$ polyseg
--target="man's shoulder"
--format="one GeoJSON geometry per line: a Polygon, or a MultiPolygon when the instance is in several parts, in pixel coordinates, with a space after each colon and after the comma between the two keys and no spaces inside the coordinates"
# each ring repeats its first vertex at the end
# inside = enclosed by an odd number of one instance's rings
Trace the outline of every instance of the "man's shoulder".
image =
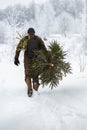
{"type": "Polygon", "coordinates": [[[28,35],[27,35],[23,37],[25,38],[23,39],[28,39],[28,35]]]}
{"type": "Polygon", "coordinates": [[[28,38],[27,34],[26,36],[22,37],[20,41],[24,41],[28,39],[28,38]]]}
{"type": "Polygon", "coordinates": [[[42,41],[42,38],[40,36],[36,35],[37,40],[42,41]]]}

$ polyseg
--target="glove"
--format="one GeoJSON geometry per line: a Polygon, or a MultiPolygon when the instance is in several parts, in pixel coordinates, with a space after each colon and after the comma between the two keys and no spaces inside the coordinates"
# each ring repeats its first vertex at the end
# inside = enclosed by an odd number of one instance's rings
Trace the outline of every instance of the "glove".
{"type": "Polygon", "coordinates": [[[14,64],[18,66],[20,63],[17,57],[16,59],[15,57],[14,64]]]}

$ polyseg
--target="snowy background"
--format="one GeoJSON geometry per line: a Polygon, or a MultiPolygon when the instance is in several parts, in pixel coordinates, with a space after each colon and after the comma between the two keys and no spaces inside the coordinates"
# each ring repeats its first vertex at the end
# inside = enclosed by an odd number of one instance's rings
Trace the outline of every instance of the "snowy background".
{"type": "Polygon", "coordinates": [[[87,15],[86,0],[42,0],[37,0],[39,1],[33,0],[26,1],[14,0],[1,0],[0,3],[0,130],[83,130],[87,130],[87,15]],[[14,60],[15,48],[19,41],[16,37],[18,36],[17,31],[21,34],[26,34],[27,30],[31,26],[35,28],[36,34],[42,37],[44,41],[46,46],[48,46],[50,41],[55,39],[62,45],[64,50],[68,51],[67,59],[66,60],[71,63],[72,69],[72,74],[68,74],[66,78],[65,76],[58,86],[52,90],[46,85],[43,89],[41,85],[38,93],[34,92],[32,99],[27,96],[27,87],[24,81],[23,55],[23,52],[21,52],[19,60],[20,60],[20,66],[18,67],[14,65],[14,60]]]}

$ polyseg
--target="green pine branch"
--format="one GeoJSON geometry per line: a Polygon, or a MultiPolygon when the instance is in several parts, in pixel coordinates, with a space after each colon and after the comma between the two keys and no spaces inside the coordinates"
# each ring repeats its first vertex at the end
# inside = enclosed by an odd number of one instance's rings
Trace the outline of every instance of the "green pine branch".
{"type": "Polygon", "coordinates": [[[39,75],[41,82],[44,85],[48,85],[52,88],[57,86],[59,83],[59,81],[63,79],[63,76],[65,76],[69,73],[71,73],[71,68],[70,63],[65,61],[67,53],[68,52],[63,51],[63,48],[56,42],[58,41],[52,41],[48,47],[48,51],[45,51],[41,50],[37,52],[35,52],[35,57],[32,62],[31,68],[30,69],[30,73],[35,76],[38,75],[39,75]]]}

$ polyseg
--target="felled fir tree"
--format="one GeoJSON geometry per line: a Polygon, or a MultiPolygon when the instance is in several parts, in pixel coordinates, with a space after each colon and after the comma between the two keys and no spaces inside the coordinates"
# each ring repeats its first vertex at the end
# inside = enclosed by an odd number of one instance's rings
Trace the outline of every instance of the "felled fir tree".
{"type": "Polygon", "coordinates": [[[30,70],[31,75],[37,76],[38,74],[42,84],[45,85],[49,85],[50,88],[51,86],[51,89],[54,87],[58,86],[59,82],[59,81],[63,79],[63,76],[66,76],[66,74],[71,73],[71,68],[70,63],[65,61],[67,53],[64,51],[63,50],[61,46],[56,42],[58,41],[52,41],[52,43],[51,41],[47,51],[43,51],[41,50],[37,52],[35,52],[36,56],[33,60],[32,63],[30,70]]]}

